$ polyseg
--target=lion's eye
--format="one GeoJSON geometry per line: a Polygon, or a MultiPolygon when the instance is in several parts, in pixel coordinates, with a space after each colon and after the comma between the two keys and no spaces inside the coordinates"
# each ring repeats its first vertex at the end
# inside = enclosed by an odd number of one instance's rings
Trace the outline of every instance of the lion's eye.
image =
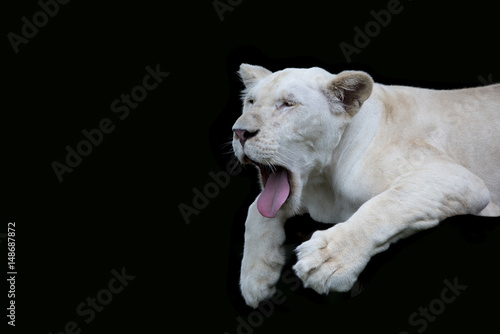
{"type": "Polygon", "coordinates": [[[247,102],[249,104],[254,104],[254,100],[252,99],[248,99],[247,102]]]}
{"type": "Polygon", "coordinates": [[[288,100],[284,100],[286,101],[282,101],[282,102],[279,106],[278,108],[281,109],[287,107],[291,107],[295,106],[296,103],[292,101],[288,100]]]}

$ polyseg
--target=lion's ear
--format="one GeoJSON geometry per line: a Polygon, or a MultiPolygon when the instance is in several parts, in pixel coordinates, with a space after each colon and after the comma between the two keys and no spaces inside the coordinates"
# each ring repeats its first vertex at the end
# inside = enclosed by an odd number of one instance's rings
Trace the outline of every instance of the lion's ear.
{"type": "Polygon", "coordinates": [[[266,77],[272,73],[272,72],[263,67],[259,66],[251,65],[244,63],[240,65],[239,74],[242,81],[247,89],[250,89],[254,85],[260,80],[266,77]]]}
{"type": "Polygon", "coordinates": [[[359,71],[344,71],[335,76],[335,78],[328,83],[327,91],[342,103],[346,112],[347,112],[352,116],[358,111],[366,99],[368,99],[371,94],[373,86],[373,80],[367,73],[359,71]]]}

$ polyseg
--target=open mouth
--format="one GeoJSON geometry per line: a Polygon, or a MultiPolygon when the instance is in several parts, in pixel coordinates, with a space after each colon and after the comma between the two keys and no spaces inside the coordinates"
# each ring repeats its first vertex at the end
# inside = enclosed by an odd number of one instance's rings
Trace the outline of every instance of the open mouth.
{"type": "Polygon", "coordinates": [[[251,160],[249,161],[259,167],[264,187],[257,202],[257,207],[262,216],[269,218],[274,218],[277,214],[279,210],[288,198],[290,194],[290,172],[285,168],[281,166],[271,165],[265,165],[251,160]]]}

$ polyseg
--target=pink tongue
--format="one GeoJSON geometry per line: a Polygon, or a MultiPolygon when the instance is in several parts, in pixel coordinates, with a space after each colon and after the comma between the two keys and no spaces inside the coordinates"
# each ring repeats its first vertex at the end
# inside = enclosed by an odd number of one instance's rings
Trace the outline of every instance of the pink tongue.
{"type": "Polygon", "coordinates": [[[275,217],[278,211],[288,197],[290,192],[290,187],[288,181],[288,174],[286,169],[282,168],[275,174],[270,174],[267,181],[265,186],[259,198],[257,203],[257,207],[262,216],[269,218],[275,217]]]}

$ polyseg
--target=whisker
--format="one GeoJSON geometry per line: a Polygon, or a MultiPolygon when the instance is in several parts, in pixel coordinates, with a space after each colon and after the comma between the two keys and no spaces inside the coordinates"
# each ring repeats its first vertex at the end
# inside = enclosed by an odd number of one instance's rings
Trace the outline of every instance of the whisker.
{"type": "MultiPolygon", "coordinates": [[[[289,166],[295,164],[300,164],[300,169],[304,168],[307,164],[307,162],[301,159],[300,158],[297,153],[288,148],[282,147],[280,147],[280,148],[276,153],[274,157],[277,163],[285,165],[283,166],[289,166]]],[[[322,172],[318,167],[314,166],[312,167],[319,172],[322,172]]]]}
{"type": "Polygon", "coordinates": [[[230,140],[225,142],[219,145],[219,147],[223,152],[221,153],[226,154],[234,154],[234,148],[232,146],[233,142],[232,137],[228,137],[232,139],[230,140]],[[230,146],[229,151],[226,151],[226,149],[230,146]]]}
{"type": "Polygon", "coordinates": [[[275,166],[272,164],[268,162],[266,162],[269,167],[270,168],[272,173],[275,174],[277,170],[275,166]]]}
{"type": "Polygon", "coordinates": [[[222,154],[233,154],[235,153],[233,147],[230,147],[227,151],[223,151],[222,154]]]}

